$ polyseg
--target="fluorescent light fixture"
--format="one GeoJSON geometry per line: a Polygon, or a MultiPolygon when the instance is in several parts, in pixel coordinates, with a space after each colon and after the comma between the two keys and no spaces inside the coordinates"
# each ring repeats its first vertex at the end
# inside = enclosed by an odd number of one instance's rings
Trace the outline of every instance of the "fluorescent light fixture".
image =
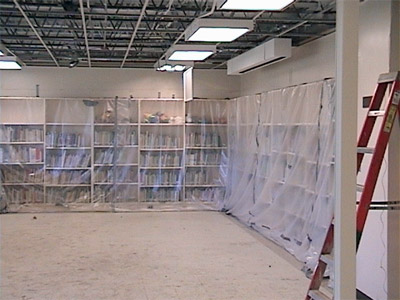
{"type": "Polygon", "coordinates": [[[189,44],[187,45],[175,45],[170,48],[167,52],[167,59],[170,61],[203,61],[216,52],[216,45],[199,45],[189,44]]]}
{"type": "Polygon", "coordinates": [[[11,56],[2,56],[0,59],[0,70],[20,70],[21,68],[15,57],[11,56]]]}
{"type": "Polygon", "coordinates": [[[253,30],[254,25],[252,20],[245,20],[223,19],[195,19],[189,26],[185,32],[185,40],[188,41],[220,42],[230,42],[236,39],[249,31],[253,30]]]}
{"type": "Polygon", "coordinates": [[[221,0],[218,8],[226,10],[272,10],[270,11],[278,10],[282,10],[295,1],[296,0],[221,0]]]}
{"type": "Polygon", "coordinates": [[[0,49],[0,56],[4,56],[3,50],[2,52],[0,49]]]}
{"type": "Polygon", "coordinates": [[[193,63],[189,62],[181,61],[174,61],[158,60],[154,66],[157,71],[170,72],[181,72],[187,69],[188,68],[193,66],[193,63]]]}

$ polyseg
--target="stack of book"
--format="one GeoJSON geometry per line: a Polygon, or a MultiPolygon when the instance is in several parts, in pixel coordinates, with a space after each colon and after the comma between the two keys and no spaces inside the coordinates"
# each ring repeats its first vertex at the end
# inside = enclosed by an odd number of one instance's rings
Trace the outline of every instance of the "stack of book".
{"type": "Polygon", "coordinates": [[[181,137],[172,136],[168,135],[156,134],[155,133],[146,131],[146,132],[141,134],[141,141],[144,149],[145,148],[165,148],[169,149],[174,148],[178,148],[181,143],[180,138],[181,137]]]}
{"type": "Polygon", "coordinates": [[[51,171],[47,171],[45,177],[45,182],[49,184],[59,185],[80,184],[89,184],[90,182],[90,171],[73,171],[57,170],[53,170],[51,171]]]}
{"type": "Polygon", "coordinates": [[[48,167],[64,167],[68,168],[79,167],[89,167],[90,165],[90,154],[88,153],[67,153],[66,151],[62,151],[62,153],[48,154],[46,158],[48,167]]]}
{"type": "Polygon", "coordinates": [[[43,128],[34,128],[23,126],[1,126],[0,129],[0,142],[43,142],[43,128]]]}
{"type": "Polygon", "coordinates": [[[8,146],[0,149],[0,163],[38,163],[43,162],[43,147],[19,146],[8,146]]]}
{"type": "Polygon", "coordinates": [[[76,133],[58,132],[47,132],[46,137],[46,145],[49,147],[85,147],[90,144],[90,140],[86,138],[83,134],[76,133]]]}
{"type": "Polygon", "coordinates": [[[181,154],[179,153],[152,153],[146,152],[148,153],[142,153],[141,156],[141,162],[143,167],[177,167],[181,165],[181,154]]]}

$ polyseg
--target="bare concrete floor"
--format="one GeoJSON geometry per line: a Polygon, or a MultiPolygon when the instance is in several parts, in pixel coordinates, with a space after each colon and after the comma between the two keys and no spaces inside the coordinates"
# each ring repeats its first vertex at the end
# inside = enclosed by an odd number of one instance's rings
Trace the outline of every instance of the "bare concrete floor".
{"type": "Polygon", "coordinates": [[[233,219],[217,212],[205,211],[201,212],[153,212],[116,214],[106,213],[22,214],[4,215],[0,216],[1,226],[1,299],[52,299],[106,299],[163,300],[176,299],[251,300],[266,299],[270,300],[303,299],[309,282],[299,270],[269,247],[262,238],[240,225],[233,219]]]}

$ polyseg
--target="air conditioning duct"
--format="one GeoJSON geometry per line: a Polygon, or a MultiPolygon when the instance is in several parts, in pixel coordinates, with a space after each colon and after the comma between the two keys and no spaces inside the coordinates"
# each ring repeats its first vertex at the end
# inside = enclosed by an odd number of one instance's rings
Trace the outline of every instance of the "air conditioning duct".
{"type": "Polygon", "coordinates": [[[227,75],[242,75],[265,66],[270,65],[291,57],[291,39],[281,38],[275,38],[244,53],[228,61],[227,66],[227,75]]]}

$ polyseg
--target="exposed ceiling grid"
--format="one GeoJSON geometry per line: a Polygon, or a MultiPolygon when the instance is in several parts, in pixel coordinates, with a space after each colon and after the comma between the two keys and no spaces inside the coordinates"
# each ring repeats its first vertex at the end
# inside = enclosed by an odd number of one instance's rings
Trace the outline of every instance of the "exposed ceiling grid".
{"type": "Polygon", "coordinates": [[[80,67],[100,67],[151,68],[164,54],[171,45],[184,43],[183,33],[193,20],[201,16],[220,18],[255,20],[255,29],[231,43],[218,43],[216,54],[203,62],[196,62],[196,68],[225,68],[226,61],[274,37],[291,38],[295,47],[329,34],[335,30],[335,0],[298,0],[282,12],[234,11],[212,10],[213,0],[54,0],[0,0],[0,42],[29,66],[68,66],[71,60],[78,59],[80,67]]]}

